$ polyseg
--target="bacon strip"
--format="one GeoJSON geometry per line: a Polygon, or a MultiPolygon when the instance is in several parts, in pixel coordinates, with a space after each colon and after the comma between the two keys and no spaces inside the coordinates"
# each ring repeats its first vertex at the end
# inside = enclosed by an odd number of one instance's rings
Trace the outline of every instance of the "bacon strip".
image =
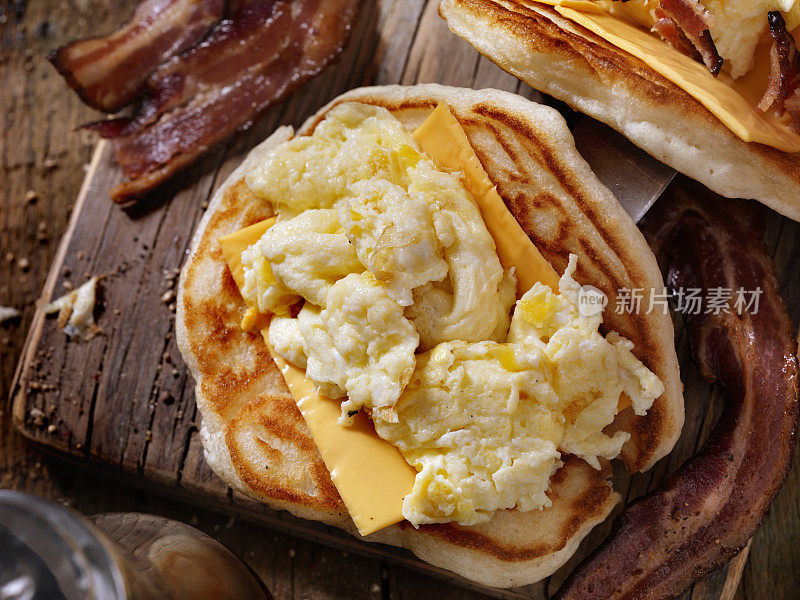
{"type": "Polygon", "coordinates": [[[738,288],[763,290],[758,310],[746,310],[741,314],[703,314],[686,317],[691,339],[704,376],[721,384],[727,399],[723,414],[704,449],[689,461],[658,491],[628,506],[617,529],[599,550],[579,567],[556,596],[568,600],[647,598],[653,600],[672,598],[705,574],[721,566],[739,552],[758,528],[765,513],[788,473],[794,448],[798,414],[798,379],[797,346],[766,248],[755,233],[747,204],[718,197],[696,185],[685,186],[672,194],[671,203],[663,202],[649,221],[652,243],[666,263],[668,284],[673,288],[738,288]]]}
{"type": "Polygon", "coordinates": [[[132,201],[152,189],[195,160],[199,155],[237,130],[248,127],[260,112],[315,75],[341,52],[356,12],[359,0],[296,0],[285,2],[251,0],[240,5],[230,18],[220,22],[202,44],[162,65],[148,83],[148,94],[131,119],[93,125],[106,137],[114,137],[115,158],[129,179],[112,190],[113,200],[120,202],[132,201]]]}
{"type": "Polygon", "coordinates": [[[777,113],[781,115],[784,111],[784,102],[793,92],[800,82],[798,76],[800,69],[800,54],[797,50],[793,37],[787,30],[784,19],[779,11],[770,11],[768,15],[770,34],[773,40],[770,50],[770,63],[769,86],[758,105],[758,109],[764,112],[774,106],[777,113]]]}
{"type": "Polygon", "coordinates": [[[711,17],[705,10],[698,0],[660,0],[658,8],[657,20],[654,31],[662,36],[671,45],[680,44],[674,47],[691,55],[698,53],[709,71],[716,76],[721,69],[723,61],[717,50],[710,33],[711,17]],[[690,44],[683,42],[684,37],[690,44]],[[668,21],[673,21],[671,26],[668,21]]]}
{"type": "Polygon", "coordinates": [[[220,22],[205,41],[179,56],[175,57],[161,65],[148,79],[144,95],[132,116],[93,123],[83,126],[107,138],[127,136],[157,120],[163,113],[188,101],[202,89],[232,84],[241,73],[253,65],[253,60],[257,55],[264,64],[275,60],[287,46],[291,33],[291,16],[285,4],[276,4],[275,0],[263,2],[249,2],[227,19],[220,22]]]}
{"type": "Polygon", "coordinates": [[[96,131],[106,138],[126,136],[157,120],[161,114],[188,101],[201,90],[235,83],[236,78],[253,65],[254,57],[258,57],[264,65],[276,59],[290,42],[292,21],[288,6],[271,1],[247,2],[229,18],[222,21],[215,27],[208,39],[182,55],[175,57],[161,65],[148,80],[143,98],[133,116],[91,123],[85,127],[96,131]]]}
{"type": "Polygon", "coordinates": [[[206,35],[212,25],[221,18],[225,4],[223,0],[144,0],[136,9],[130,20],[118,30],[106,37],[77,41],[55,50],[48,58],[68,83],[88,105],[105,112],[115,112],[133,100],[141,91],[147,79],[162,62],[196,44],[206,35]]]}

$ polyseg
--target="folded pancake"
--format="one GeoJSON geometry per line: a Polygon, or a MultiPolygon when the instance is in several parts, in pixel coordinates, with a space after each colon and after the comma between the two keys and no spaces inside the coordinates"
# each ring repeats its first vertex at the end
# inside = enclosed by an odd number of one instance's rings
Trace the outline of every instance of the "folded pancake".
{"type": "Polygon", "coordinates": [[[558,13],[553,7],[527,0],[442,0],[439,10],[451,29],[502,68],[535,88],[567,103],[574,108],[616,129],[653,156],[726,197],[756,199],[794,220],[800,220],[800,155],[783,151],[756,142],[745,142],[732,132],[700,102],[639,59],[558,13]]]}
{"type": "MultiPolygon", "coordinates": [[[[294,136],[310,133],[334,105],[351,100],[385,107],[411,131],[420,125],[438,103],[446,103],[464,129],[483,166],[517,221],[557,271],[564,272],[570,252],[579,256],[576,280],[599,288],[610,297],[604,325],[634,342],[634,352],[664,383],[666,390],[644,417],[636,417],[630,407],[618,415],[614,425],[632,432],[621,455],[630,471],[646,469],[671,449],[683,424],[683,403],[671,319],[660,311],[636,314],[615,310],[618,289],[663,290],[663,284],[654,256],[631,219],[579,155],[564,121],[557,111],[497,90],[479,91],[424,85],[413,87],[364,88],[346,93],[312,117],[295,133],[282,127],[249,155],[217,192],[193,239],[192,252],[181,279],[176,326],[180,349],[197,382],[196,398],[203,417],[202,435],[207,459],[213,470],[233,488],[277,508],[357,532],[333,484],[306,425],[261,337],[239,328],[246,307],[217,242],[220,237],[272,216],[272,205],[258,200],[244,183],[244,174],[261,161],[271,148],[294,136]]],[[[609,469],[596,470],[574,457],[565,457],[565,465],[554,474],[548,494],[553,505],[541,511],[501,510],[485,523],[467,527],[449,523],[414,527],[403,523],[380,530],[364,539],[407,547],[424,560],[489,586],[518,586],[540,580],[563,564],[594,525],[603,521],[619,498],[607,481],[609,469]]]]}

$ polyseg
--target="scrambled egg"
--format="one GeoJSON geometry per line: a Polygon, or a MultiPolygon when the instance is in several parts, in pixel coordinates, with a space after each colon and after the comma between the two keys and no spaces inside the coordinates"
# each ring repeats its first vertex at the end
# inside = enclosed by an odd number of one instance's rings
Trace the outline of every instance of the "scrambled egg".
{"type": "Polygon", "coordinates": [[[394,424],[372,415],[378,434],[398,447],[418,472],[413,490],[404,500],[403,516],[414,524],[454,521],[468,525],[488,520],[495,509],[512,508],[528,510],[550,506],[546,493],[551,475],[559,468],[561,452],[577,455],[599,469],[599,459],[616,458],[630,434],[620,431],[609,437],[602,431],[616,416],[621,394],[627,393],[637,414],[643,414],[664,391],[663,383],[630,353],[631,343],[612,331],[605,339],[598,331],[602,315],[583,316],[578,305],[580,287],[572,277],[577,264],[574,254],[560,283],[558,295],[539,282],[517,302],[507,344],[447,342],[418,357],[416,370],[395,408],[398,419],[394,424]]]}
{"type": "Polygon", "coordinates": [[[245,297],[255,293],[259,310],[265,313],[281,313],[281,308],[289,302],[296,302],[301,297],[318,306],[324,306],[326,296],[333,284],[348,274],[363,271],[352,244],[343,231],[338,219],[337,211],[332,209],[306,210],[292,219],[278,221],[264,233],[260,241],[243,252],[242,258],[245,269],[245,297]]]}
{"type": "MultiPolygon", "coordinates": [[[[767,13],[771,11],[782,11],[789,32],[800,26],[800,3],[796,0],[699,0],[712,17],[711,36],[720,55],[724,60],[723,69],[736,79],[746,74],[753,66],[755,49],[764,39],[770,39],[767,13]]],[[[631,0],[624,2],[617,0],[601,0],[602,4],[611,12],[647,28],[652,27],[656,20],[654,12],[659,5],[659,0],[631,0]]]]}
{"type": "Polygon", "coordinates": [[[487,520],[495,510],[515,507],[523,511],[547,507],[550,476],[561,466],[561,453],[577,454],[598,469],[601,459],[615,458],[630,434],[602,432],[612,421],[625,394],[637,414],[643,414],[663,392],[662,382],[631,353],[632,344],[612,331],[605,338],[598,332],[602,314],[583,315],[579,308],[581,288],[573,278],[577,258],[572,256],[557,293],[538,282],[515,304],[516,276],[501,266],[493,242],[475,202],[457,174],[441,170],[425,156],[409,133],[386,109],[347,103],[333,109],[312,135],[285,142],[245,178],[252,191],[273,203],[278,219],[260,239],[242,253],[245,298],[261,312],[273,314],[267,336],[274,352],[303,369],[324,396],[343,399],[340,424],[346,426],[360,409],[369,413],[380,436],[395,445],[418,471],[412,492],[404,499],[403,516],[413,524],[455,521],[467,525],[487,520]]]}
{"type": "Polygon", "coordinates": [[[503,340],[507,331],[516,282],[514,274],[501,267],[493,242],[474,200],[457,175],[439,170],[422,152],[402,124],[383,108],[357,104],[344,104],[334,108],[310,136],[296,137],[273,151],[265,161],[245,177],[252,191],[275,205],[279,222],[242,256],[245,272],[245,297],[256,300],[261,311],[287,314],[286,306],[300,297],[324,309],[325,296],[333,283],[349,273],[369,272],[381,283],[391,298],[405,308],[419,335],[424,350],[448,340],[503,340]]]}
{"type": "Polygon", "coordinates": [[[306,303],[298,318],[299,328],[303,341],[303,349],[307,357],[306,375],[320,386],[328,397],[348,397],[343,403],[340,424],[348,424],[362,407],[370,408],[374,417],[397,420],[393,408],[413,371],[419,338],[411,323],[403,315],[402,308],[388,296],[384,288],[368,273],[350,274],[333,285],[327,297],[326,308],[319,310],[306,303]]]}
{"type": "MultiPolygon", "coordinates": [[[[312,135],[296,138],[275,149],[264,162],[247,175],[246,180],[253,192],[273,203],[279,219],[257,242],[242,253],[245,283],[243,295],[262,312],[289,317],[298,301],[313,305],[300,315],[300,336],[307,342],[300,348],[293,330],[282,324],[269,334],[274,348],[286,348],[285,358],[296,364],[307,363],[307,374],[327,396],[338,397],[348,394],[350,404],[343,404],[343,417],[362,406],[388,408],[395,402],[412,371],[417,343],[425,350],[445,341],[505,340],[516,283],[514,273],[503,269],[475,201],[463,185],[459,175],[439,170],[422,152],[402,124],[383,108],[359,104],[343,104],[333,109],[312,135]],[[367,286],[362,276],[359,292],[384,295],[394,308],[385,322],[368,321],[374,337],[359,340],[375,344],[370,361],[350,351],[340,352],[334,360],[320,349],[334,347],[331,342],[317,348],[324,328],[335,341],[334,332],[348,328],[363,333],[364,321],[356,309],[342,309],[341,293],[333,289],[350,275],[369,275],[376,284],[367,286]],[[394,359],[400,360],[393,374],[408,372],[400,384],[386,389],[386,396],[374,397],[368,393],[383,374],[383,365],[394,359]],[[400,336],[415,340],[410,350],[381,359],[376,353],[384,341],[400,336]],[[324,326],[312,326],[312,314],[326,319],[324,326]],[[371,397],[369,405],[357,399],[371,397]]],[[[356,280],[349,279],[349,292],[355,291],[356,280]]]]}
{"type": "Polygon", "coordinates": [[[398,423],[374,419],[377,433],[398,447],[410,464],[418,470],[413,489],[403,502],[403,516],[414,525],[453,521],[468,525],[487,520],[495,510],[517,506],[524,511],[550,505],[546,492],[551,475],[561,466],[557,444],[563,436],[564,422],[550,407],[557,405],[558,399],[550,383],[549,365],[543,351],[534,344],[505,345],[487,341],[477,343],[447,342],[420,356],[413,377],[396,408],[398,423]]]}
{"type": "Polygon", "coordinates": [[[493,239],[487,230],[475,201],[451,175],[434,169],[431,165],[421,163],[417,173],[418,177],[411,187],[413,193],[435,199],[430,203],[436,234],[444,248],[444,259],[448,266],[448,277],[442,281],[433,281],[415,289],[413,303],[406,311],[419,333],[422,349],[429,349],[441,342],[455,340],[473,341],[488,340],[503,341],[509,326],[509,311],[515,300],[516,278],[512,270],[504,271],[500,265],[493,239]]]}
{"type": "MultiPolygon", "coordinates": [[[[273,315],[269,323],[268,336],[269,343],[278,355],[300,368],[307,369],[307,359],[303,344],[304,340],[299,324],[299,318],[295,318],[273,315]]],[[[309,308],[305,307],[301,310],[301,314],[309,308]]],[[[340,397],[342,392],[338,390],[339,396],[333,397],[340,397]]]]}
{"type": "MultiPolygon", "coordinates": [[[[535,284],[517,304],[507,340],[513,342],[537,339],[548,345],[548,353],[561,363],[563,369],[572,368],[583,380],[590,367],[591,357],[582,358],[579,353],[584,349],[577,343],[579,339],[571,335],[576,331],[591,332],[590,343],[598,342],[598,330],[602,322],[602,311],[579,311],[580,295],[588,293],[573,278],[578,259],[571,254],[567,268],[559,283],[559,294],[554,293],[550,288],[540,283],[535,284]]],[[[636,415],[643,416],[652,404],[653,400],[663,393],[663,383],[632,354],[633,344],[612,330],[606,337],[607,342],[616,349],[616,360],[620,365],[622,390],[630,401],[636,415]],[[642,390],[650,390],[644,396],[642,390]],[[653,397],[654,390],[659,392],[653,397]]],[[[567,397],[563,387],[559,394],[563,398],[567,397]]],[[[605,343],[600,343],[603,348],[611,350],[605,343]]],[[[566,387],[571,384],[566,377],[566,387]]]]}
{"type": "Polygon", "coordinates": [[[339,210],[339,217],[349,237],[353,240],[358,258],[373,275],[382,281],[389,295],[401,306],[410,306],[413,301],[412,290],[429,282],[443,280],[448,272],[448,264],[444,259],[443,245],[437,233],[436,224],[442,225],[443,217],[430,209],[429,199],[420,194],[410,195],[400,186],[385,180],[358,181],[353,187],[354,196],[341,203],[339,210]]]}

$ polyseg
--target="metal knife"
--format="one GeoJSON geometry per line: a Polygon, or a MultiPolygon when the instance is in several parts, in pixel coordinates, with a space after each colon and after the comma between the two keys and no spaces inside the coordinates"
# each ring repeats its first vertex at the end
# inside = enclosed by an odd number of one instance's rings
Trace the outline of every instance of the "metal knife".
{"type": "Polygon", "coordinates": [[[676,174],[675,170],[660,162],[639,148],[619,133],[607,126],[589,117],[582,117],[572,131],[577,149],[604,185],[609,188],[635,222],[639,221],[659,197],[676,174]]]}

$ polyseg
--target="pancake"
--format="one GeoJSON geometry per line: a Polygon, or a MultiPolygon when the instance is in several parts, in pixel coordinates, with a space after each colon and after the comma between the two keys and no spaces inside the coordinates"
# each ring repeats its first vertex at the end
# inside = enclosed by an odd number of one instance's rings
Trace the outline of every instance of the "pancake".
{"type": "Polygon", "coordinates": [[[584,28],[562,17],[550,7],[521,0],[442,0],[438,9],[450,29],[503,69],[535,88],[612,127],[657,159],[698,181],[725,197],[755,199],[793,220],[800,220],[800,154],[790,154],[761,144],[742,141],[694,98],[635,57],[621,50],[584,28]]]}
{"type": "MultiPolygon", "coordinates": [[[[481,162],[517,220],[556,269],[563,273],[570,252],[579,255],[577,281],[598,287],[610,296],[605,325],[633,341],[636,355],[663,380],[666,390],[644,417],[635,417],[630,408],[619,414],[614,426],[623,426],[633,434],[620,455],[630,471],[646,469],[672,449],[683,423],[683,403],[671,318],[659,311],[637,315],[614,311],[618,288],[664,289],[655,258],[632,220],[579,155],[563,119],[555,110],[498,90],[473,91],[430,84],[412,87],[393,86],[356,89],[341,96],[308,120],[296,133],[284,126],[251,152],[240,167],[218,189],[195,234],[191,254],[181,276],[176,324],[179,347],[196,381],[196,399],[203,418],[201,433],[208,464],[228,485],[272,507],[336,526],[358,535],[320,457],[312,437],[261,337],[238,327],[246,308],[217,243],[220,237],[271,216],[271,206],[251,195],[242,178],[271,148],[295,135],[309,134],[332,107],[341,102],[356,101],[387,107],[409,130],[416,128],[439,102],[446,103],[465,130],[481,162]]],[[[424,560],[487,586],[508,587],[529,584],[550,575],[571,556],[587,533],[607,516],[619,499],[607,481],[611,469],[596,470],[576,458],[566,457],[565,465],[554,475],[549,492],[553,507],[540,511],[499,510],[488,522],[468,527],[451,523],[414,528],[405,522],[383,529],[362,539],[406,547],[424,560]]]]}

